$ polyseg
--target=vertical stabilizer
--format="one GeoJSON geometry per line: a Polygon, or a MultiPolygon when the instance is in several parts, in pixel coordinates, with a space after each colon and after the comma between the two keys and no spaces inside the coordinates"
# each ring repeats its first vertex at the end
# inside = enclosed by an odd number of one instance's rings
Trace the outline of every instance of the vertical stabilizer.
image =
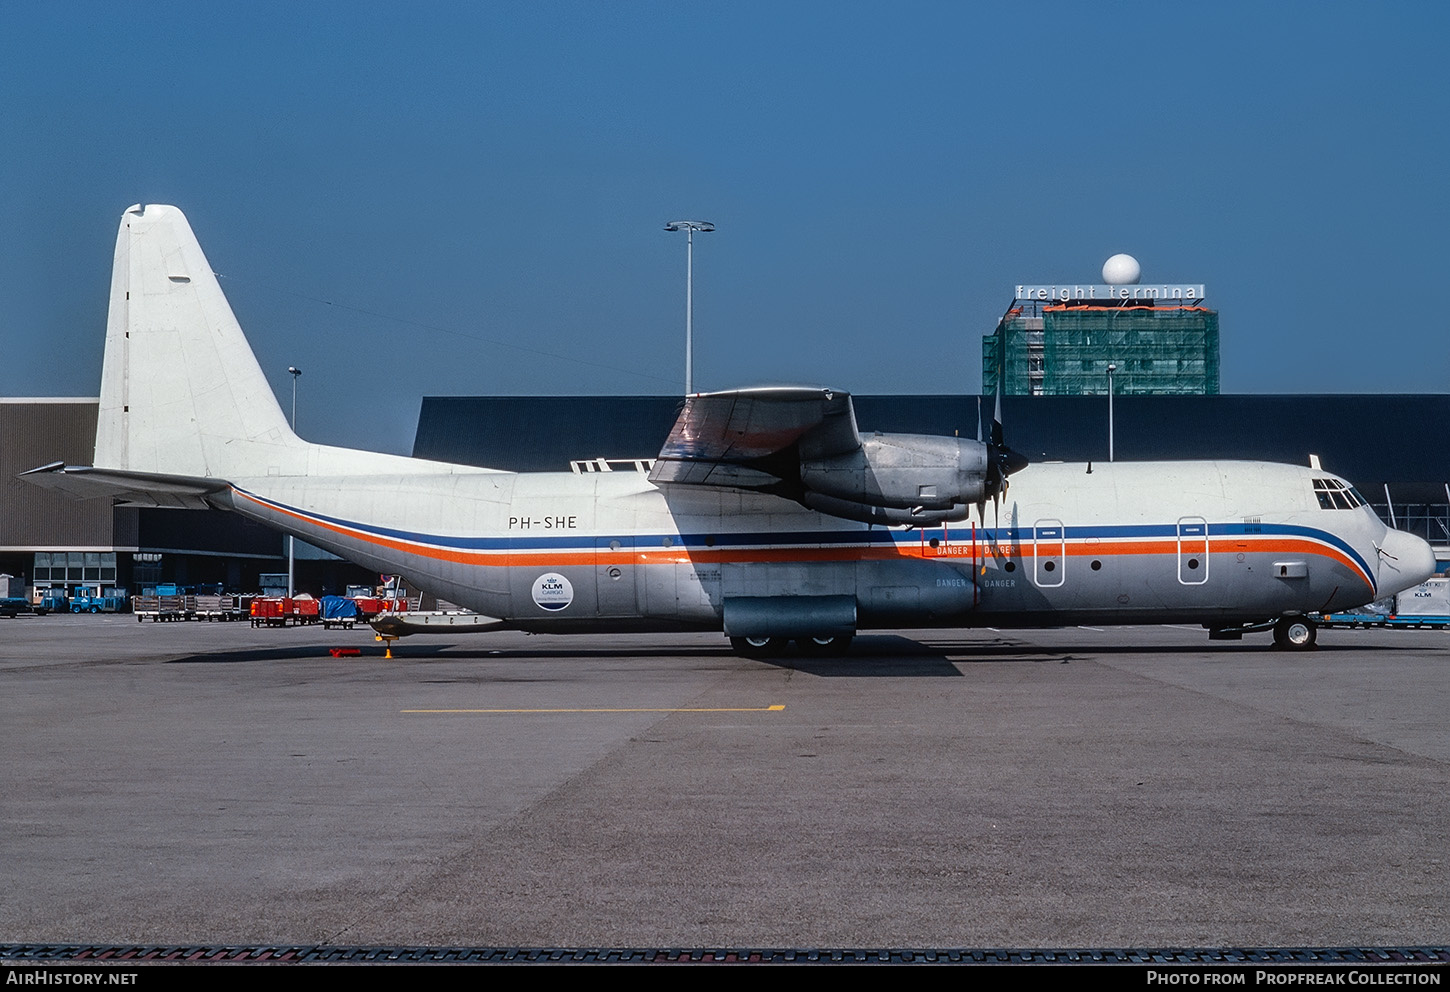
{"type": "Polygon", "coordinates": [[[102,378],[94,465],[137,472],[220,478],[265,474],[266,468],[307,447],[293,434],[182,211],[172,206],[143,204],[124,211],[116,244],[102,378]]]}

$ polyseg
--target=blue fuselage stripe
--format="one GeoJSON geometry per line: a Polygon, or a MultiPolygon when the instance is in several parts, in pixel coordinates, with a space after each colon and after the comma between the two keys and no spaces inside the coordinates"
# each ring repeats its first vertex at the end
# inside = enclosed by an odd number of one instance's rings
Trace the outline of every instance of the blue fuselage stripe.
{"type": "MultiPolygon", "coordinates": [[[[560,536],[543,536],[521,533],[503,537],[474,537],[432,534],[382,527],[306,511],[239,489],[242,495],[279,511],[359,532],[361,536],[385,538],[419,545],[462,551],[540,551],[591,548],[613,538],[639,547],[650,545],[662,546],[665,539],[685,551],[728,548],[800,548],[883,546],[914,546],[934,538],[949,538],[958,543],[971,537],[985,545],[1031,541],[1039,529],[1044,540],[1072,542],[1089,539],[1123,541],[1184,538],[1203,541],[1200,524],[1192,528],[1198,533],[1185,533],[1180,524],[1095,525],[1079,526],[974,528],[970,523],[904,532],[872,527],[842,530],[613,535],[576,533],[560,536]]],[[[1372,571],[1359,553],[1343,539],[1325,530],[1289,524],[1209,523],[1209,537],[1296,537],[1326,544],[1344,553],[1371,577],[1372,571]]]]}

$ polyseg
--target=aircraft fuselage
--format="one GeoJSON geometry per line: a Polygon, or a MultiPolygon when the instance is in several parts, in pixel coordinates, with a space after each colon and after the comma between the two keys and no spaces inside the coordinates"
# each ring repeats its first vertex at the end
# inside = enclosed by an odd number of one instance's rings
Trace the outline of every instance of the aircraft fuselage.
{"type": "Polygon", "coordinates": [[[1348,608],[1377,598],[1383,571],[1423,566],[1378,552],[1397,539],[1367,507],[1325,508],[1315,498],[1314,479],[1333,478],[1321,470],[1253,462],[1113,463],[1109,464],[1038,464],[1014,480],[1004,500],[965,521],[929,528],[888,528],[839,520],[771,496],[726,490],[655,486],[640,472],[514,474],[490,472],[369,478],[274,477],[236,481],[225,499],[230,508],[379,571],[400,573],[437,595],[518,628],[541,631],[620,629],[721,628],[726,600],[851,597],[858,627],[965,625],[1029,626],[1095,622],[1187,622],[1229,626],[1293,613],[1348,608]]]}

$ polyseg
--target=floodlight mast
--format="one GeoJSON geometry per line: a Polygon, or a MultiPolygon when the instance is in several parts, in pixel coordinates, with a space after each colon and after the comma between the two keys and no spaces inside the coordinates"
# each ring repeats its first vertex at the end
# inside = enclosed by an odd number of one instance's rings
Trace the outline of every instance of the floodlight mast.
{"type": "Polygon", "coordinates": [[[666,223],[664,230],[671,232],[683,230],[687,232],[687,288],[686,311],[685,372],[685,395],[694,393],[693,378],[693,234],[697,231],[705,233],[714,231],[715,227],[712,222],[691,220],[677,220],[666,223]]]}
{"type": "MultiPolygon", "coordinates": [[[[294,578],[295,574],[295,537],[288,535],[288,567],[287,594],[289,598],[293,597],[295,592],[294,578]]],[[[303,372],[299,367],[289,366],[287,370],[292,378],[292,407],[291,426],[294,434],[296,433],[297,395],[297,380],[303,372]]]]}

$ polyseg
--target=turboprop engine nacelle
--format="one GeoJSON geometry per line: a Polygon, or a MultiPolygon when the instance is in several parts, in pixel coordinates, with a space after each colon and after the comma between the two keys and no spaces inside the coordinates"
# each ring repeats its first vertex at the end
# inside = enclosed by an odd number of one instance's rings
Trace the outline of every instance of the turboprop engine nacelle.
{"type": "Polygon", "coordinates": [[[860,448],[845,454],[824,458],[801,460],[801,481],[811,494],[871,507],[913,511],[913,520],[925,519],[934,510],[938,519],[952,519],[942,516],[991,496],[989,446],[981,441],[941,436],[898,434],[877,434],[862,438],[860,448]]]}

